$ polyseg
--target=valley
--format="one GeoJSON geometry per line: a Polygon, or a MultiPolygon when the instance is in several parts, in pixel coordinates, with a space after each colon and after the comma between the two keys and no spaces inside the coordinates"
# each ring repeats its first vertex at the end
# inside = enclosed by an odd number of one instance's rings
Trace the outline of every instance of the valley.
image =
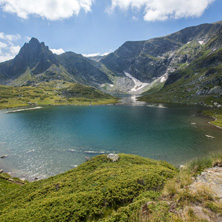
{"type": "Polygon", "coordinates": [[[205,175],[214,178],[213,183],[221,187],[221,172],[222,162],[221,146],[222,108],[222,21],[185,28],[166,36],[140,41],[127,41],[115,51],[103,56],[88,57],[69,51],[56,56],[44,43],[33,37],[22,46],[15,58],[0,63],[0,203],[0,221],[97,221],[101,222],[138,221],[221,221],[222,210],[220,193],[216,194],[207,186],[198,185],[200,181],[204,181],[205,175]],[[108,156],[118,156],[115,161],[108,156]]]}

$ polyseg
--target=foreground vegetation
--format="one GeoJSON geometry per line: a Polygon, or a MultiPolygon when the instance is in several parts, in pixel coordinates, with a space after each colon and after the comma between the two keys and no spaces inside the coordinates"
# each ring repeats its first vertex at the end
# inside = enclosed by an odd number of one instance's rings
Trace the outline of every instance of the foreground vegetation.
{"type": "Polygon", "coordinates": [[[153,199],[157,198],[167,180],[175,175],[176,171],[174,167],[164,161],[156,161],[132,155],[120,154],[119,160],[115,162],[103,155],[95,157],[87,162],[82,164],[76,168],[65,173],[43,180],[30,183],[16,188],[12,192],[5,193],[0,196],[0,221],[96,221],[100,219],[108,218],[111,214],[110,220],[121,221],[117,218],[129,217],[125,213],[126,210],[129,214],[131,209],[136,208],[142,203],[148,199],[153,199]],[[125,209],[128,205],[130,209],[125,209]],[[123,213],[121,207],[123,207],[123,213]]]}
{"type": "Polygon", "coordinates": [[[0,86],[0,108],[10,108],[23,106],[38,105],[97,105],[115,103],[117,102],[117,98],[111,96],[103,93],[96,89],[92,87],[86,86],[76,83],[64,82],[65,81],[56,80],[55,81],[39,83],[34,86],[23,86],[19,87],[7,86],[0,86]]]}
{"type": "Polygon", "coordinates": [[[133,155],[120,154],[119,160],[116,163],[104,155],[97,156],[86,162],[74,169],[62,174],[43,180],[24,184],[11,180],[4,174],[0,174],[0,221],[7,221],[105,221],[109,222],[132,221],[218,221],[215,218],[220,220],[222,215],[222,204],[214,194],[208,189],[204,187],[198,187],[195,191],[191,189],[191,185],[197,176],[207,168],[215,166],[222,166],[222,153],[217,153],[201,159],[194,160],[177,170],[171,165],[164,161],[157,161],[133,155]]]}

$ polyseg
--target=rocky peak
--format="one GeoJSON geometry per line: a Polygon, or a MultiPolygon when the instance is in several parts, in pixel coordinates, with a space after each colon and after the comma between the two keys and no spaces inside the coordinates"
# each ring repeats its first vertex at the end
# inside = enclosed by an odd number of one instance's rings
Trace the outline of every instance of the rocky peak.
{"type": "Polygon", "coordinates": [[[37,38],[31,38],[30,42],[24,44],[19,53],[12,61],[13,70],[12,71],[12,75],[18,75],[22,73],[24,73],[27,68],[32,69],[32,74],[37,74],[42,72],[51,66],[51,64],[58,64],[54,55],[45,44],[44,42],[40,43],[37,38]]]}

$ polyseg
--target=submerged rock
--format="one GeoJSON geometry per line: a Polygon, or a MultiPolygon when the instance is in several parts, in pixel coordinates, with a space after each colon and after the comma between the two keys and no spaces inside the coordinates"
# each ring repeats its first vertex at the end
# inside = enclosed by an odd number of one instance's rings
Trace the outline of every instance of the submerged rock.
{"type": "Polygon", "coordinates": [[[1,158],[7,158],[9,156],[7,155],[2,155],[1,158]]]}
{"type": "Polygon", "coordinates": [[[109,158],[114,162],[118,161],[119,159],[119,155],[117,154],[113,154],[111,153],[106,156],[109,158]]]}

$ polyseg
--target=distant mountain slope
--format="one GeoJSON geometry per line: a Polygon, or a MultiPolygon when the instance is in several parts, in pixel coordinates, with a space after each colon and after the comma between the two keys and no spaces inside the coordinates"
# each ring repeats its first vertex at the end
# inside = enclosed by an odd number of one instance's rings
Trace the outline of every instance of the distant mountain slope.
{"type": "Polygon", "coordinates": [[[202,45],[200,52],[196,55],[191,63],[183,68],[170,73],[168,78],[163,88],[157,93],[151,94],[149,92],[145,93],[142,99],[148,101],[152,101],[177,103],[198,104],[202,105],[218,107],[222,107],[222,30],[220,29],[215,36],[212,37],[207,43],[202,45]]]}
{"type": "Polygon", "coordinates": [[[191,62],[196,53],[200,50],[202,44],[207,42],[215,36],[222,30],[222,26],[219,22],[215,24],[205,24],[193,27],[187,28],[175,33],[164,37],[151,39],[146,41],[128,42],[124,43],[121,47],[101,60],[102,65],[103,64],[114,73],[120,76],[124,76],[124,71],[129,73],[135,77],[142,81],[149,82],[154,78],[158,77],[166,73],[170,69],[174,69],[178,68],[174,64],[174,59],[180,60],[179,63],[191,62]],[[176,54],[177,50],[182,49],[185,45],[191,41],[195,41],[196,45],[190,47],[195,49],[197,52],[192,54],[188,52],[184,56],[177,53],[176,54]]]}
{"type": "MultiPolygon", "coordinates": [[[[130,73],[134,77],[143,82],[150,83],[165,74],[166,78],[168,74],[177,70],[180,70],[192,63],[203,49],[204,47],[221,33],[222,28],[222,24],[220,22],[212,24],[204,24],[197,26],[186,28],[170,35],[145,41],[129,42],[124,43],[123,45],[114,52],[108,55],[99,62],[110,71],[115,78],[125,78],[125,72],[130,73]]],[[[217,48],[216,44],[214,47],[217,48]]]]}
{"type": "Polygon", "coordinates": [[[9,61],[4,62],[0,64],[0,71],[1,75],[5,77],[5,79],[13,79],[17,78],[24,73],[25,73],[28,68],[30,69],[33,75],[36,74],[41,73],[48,69],[52,64],[58,65],[58,63],[54,55],[44,43],[39,43],[38,39],[32,38],[29,43],[25,43],[23,47],[20,50],[19,54],[13,59],[9,61]]]}
{"type": "Polygon", "coordinates": [[[177,79],[188,69],[201,69],[202,65],[202,59],[207,60],[211,54],[216,56],[209,61],[204,62],[205,69],[209,69],[215,66],[216,59],[220,65],[220,54],[215,54],[221,47],[221,42],[222,22],[216,22],[218,23],[206,24],[186,28],[175,33],[162,37],[144,41],[126,42],[114,52],[100,58],[89,59],[73,52],[69,52],[59,55],[54,55],[44,43],[40,43],[37,39],[33,38],[22,47],[18,55],[12,60],[6,62],[0,63],[0,84],[11,85],[33,85],[40,82],[48,82],[54,80],[63,80],[69,82],[76,82],[87,85],[94,86],[106,92],[114,92],[138,94],[142,93],[148,90],[154,92],[158,91],[164,84],[167,79],[166,86],[177,79]],[[213,64],[211,60],[214,60],[213,64]]]}
{"type": "Polygon", "coordinates": [[[52,53],[49,49],[44,43],[40,43],[36,38],[32,38],[29,43],[25,43],[23,47],[21,48],[19,53],[14,59],[1,63],[0,64],[0,84],[25,85],[31,85],[40,82],[55,80],[63,80],[73,82],[77,82],[88,85],[97,86],[103,83],[111,83],[111,82],[105,73],[102,72],[98,67],[97,63],[90,60],[80,55],[70,52],[65,53],[59,56],[52,53]]]}
{"type": "Polygon", "coordinates": [[[65,69],[69,74],[73,75],[78,82],[87,84],[92,85],[96,85],[104,83],[111,83],[111,82],[105,73],[100,70],[97,63],[94,61],[88,59],[79,54],[76,54],[72,52],[67,52],[60,55],[56,56],[58,62],[61,66],[65,68],[65,69]]]}

